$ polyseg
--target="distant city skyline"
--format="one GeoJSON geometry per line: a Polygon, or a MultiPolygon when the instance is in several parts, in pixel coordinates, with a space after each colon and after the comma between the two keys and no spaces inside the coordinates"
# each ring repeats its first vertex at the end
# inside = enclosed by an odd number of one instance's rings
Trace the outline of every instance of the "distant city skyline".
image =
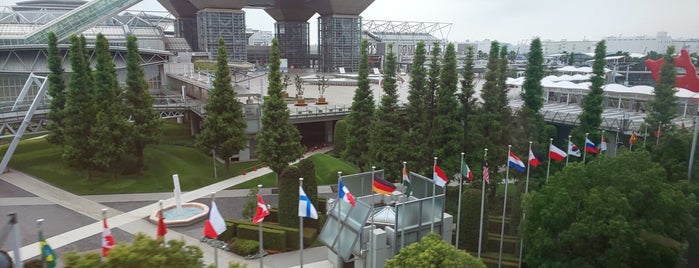
{"type": "MultiPolygon", "coordinates": [[[[496,40],[513,44],[528,43],[535,35],[544,40],[588,40],[595,41],[610,36],[653,36],[662,31],[667,32],[674,39],[699,38],[699,18],[696,14],[699,9],[699,1],[679,0],[670,0],[661,2],[650,0],[616,0],[612,1],[596,0],[581,1],[559,0],[536,0],[524,2],[513,0],[435,0],[431,1],[405,0],[375,0],[361,15],[364,20],[381,20],[454,23],[447,40],[454,42],[496,40]]],[[[274,20],[261,9],[243,9],[246,13],[246,24],[248,28],[269,31],[274,30],[274,20]]],[[[167,11],[155,0],[144,0],[128,10],[167,11]]],[[[311,43],[317,44],[316,15],[310,19],[311,43]]],[[[11,5],[22,0],[8,0],[5,5],[11,5]]]]}

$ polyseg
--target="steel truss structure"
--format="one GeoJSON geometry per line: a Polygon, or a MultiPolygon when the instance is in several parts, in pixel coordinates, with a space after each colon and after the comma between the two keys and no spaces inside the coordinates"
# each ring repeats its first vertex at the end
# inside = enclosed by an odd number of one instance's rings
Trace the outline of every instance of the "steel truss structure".
{"type": "Polygon", "coordinates": [[[363,31],[367,36],[371,47],[370,51],[374,54],[385,55],[386,44],[393,43],[394,51],[397,55],[413,55],[416,44],[420,41],[425,42],[428,46],[435,42],[441,43],[445,43],[453,25],[452,23],[401,21],[400,21],[365,20],[362,24],[363,31]]]}

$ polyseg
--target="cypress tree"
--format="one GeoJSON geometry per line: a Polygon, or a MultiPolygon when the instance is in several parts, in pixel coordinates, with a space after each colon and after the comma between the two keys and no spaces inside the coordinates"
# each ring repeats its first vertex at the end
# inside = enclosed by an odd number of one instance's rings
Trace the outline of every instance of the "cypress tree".
{"type": "Polygon", "coordinates": [[[143,68],[140,63],[140,56],[136,36],[131,34],[127,38],[126,48],[127,46],[126,86],[123,96],[126,108],[126,116],[130,116],[133,121],[129,137],[130,141],[128,146],[128,150],[136,159],[136,166],[139,171],[144,167],[144,157],[143,152],[147,144],[157,143],[161,128],[161,121],[159,115],[153,108],[153,98],[149,91],[143,68]]]}
{"type": "Polygon", "coordinates": [[[301,144],[301,136],[299,130],[289,122],[289,110],[282,96],[282,86],[281,79],[279,45],[278,41],[275,37],[272,42],[272,48],[270,57],[268,94],[262,106],[263,115],[261,120],[262,124],[260,131],[256,136],[257,142],[257,154],[259,159],[265,163],[278,175],[280,174],[289,163],[302,157],[304,149],[301,144]]]}
{"type": "Polygon", "coordinates": [[[208,151],[213,150],[225,160],[227,171],[230,171],[230,157],[238,153],[247,147],[248,137],[246,133],[247,124],[243,116],[242,105],[237,99],[231,84],[230,71],[228,65],[228,61],[227,52],[223,38],[219,38],[216,70],[215,74],[216,78],[213,83],[213,88],[210,92],[208,101],[205,107],[206,115],[204,119],[204,128],[197,137],[195,142],[198,147],[208,151]]]}
{"type": "Polygon", "coordinates": [[[536,144],[541,145],[547,142],[546,123],[540,111],[543,106],[543,88],[540,82],[544,76],[542,44],[539,38],[535,38],[531,43],[529,52],[527,56],[528,63],[525,72],[525,78],[523,86],[523,91],[520,97],[525,101],[519,114],[521,118],[520,122],[524,122],[523,126],[526,137],[530,137],[536,144]]]}
{"type": "Polygon", "coordinates": [[[64,72],[62,65],[62,57],[59,49],[57,45],[57,37],[54,32],[50,32],[48,35],[47,61],[49,70],[48,79],[49,84],[48,93],[51,98],[50,107],[47,116],[50,121],[47,126],[49,133],[47,140],[51,143],[60,145],[63,143],[64,113],[66,98],[66,86],[63,78],[64,72]]]}
{"type": "Polygon", "coordinates": [[[402,165],[402,151],[403,147],[402,136],[403,121],[399,112],[396,79],[396,70],[397,66],[392,44],[389,44],[383,71],[383,94],[381,97],[381,102],[375,114],[375,119],[372,124],[372,129],[370,143],[371,164],[376,166],[381,169],[384,169],[386,178],[399,178],[401,173],[402,165]]]}
{"type": "Polygon", "coordinates": [[[94,96],[93,100],[96,106],[96,115],[95,122],[87,139],[90,146],[94,150],[91,160],[93,166],[102,170],[109,170],[115,178],[120,168],[119,164],[126,150],[127,137],[131,134],[130,129],[126,120],[124,105],[121,99],[121,91],[116,78],[116,70],[112,58],[107,39],[101,33],[97,35],[95,47],[96,62],[95,66],[94,79],[98,82],[94,84],[94,96]]]}
{"type": "Polygon", "coordinates": [[[474,59],[475,55],[474,46],[468,46],[466,57],[464,63],[464,69],[463,80],[461,80],[461,88],[462,92],[458,95],[461,106],[461,122],[463,122],[463,141],[464,145],[462,150],[466,153],[465,159],[479,159],[482,155],[482,147],[486,138],[481,133],[478,127],[478,122],[475,120],[478,119],[477,112],[479,108],[478,99],[474,97],[475,91],[475,64],[474,59]]]}
{"type": "Polygon", "coordinates": [[[664,62],[660,71],[660,77],[656,83],[654,90],[655,96],[649,103],[652,108],[652,112],[646,117],[646,122],[650,129],[655,129],[660,124],[662,124],[662,130],[666,130],[672,125],[672,120],[676,117],[677,113],[676,109],[677,105],[677,97],[674,95],[676,91],[675,86],[677,73],[673,56],[675,52],[675,46],[669,46],[664,56],[664,62]]]}
{"type": "Polygon", "coordinates": [[[427,71],[424,65],[426,61],[426,51],[424,42],[421,41],[417,43],[410,70],[410,86],[408,98],[408,103],[406,107],[406,127],[404,130],[405,141],[407,145],[405,154],[407,159],[402,159],[412,165],[411,170],[418,172],[423,169],[427,170],[430,165],[430,155],[427,154],[426,149],[427,140],[430,129],[427,109],[429,92],[427,86],[427,71]]]}
{"type": "MultiPolygon", "coordinates": [[[[505,109],[504,105],[501,101],[500,94],[501,92],[498,87],[499,69],[498,53],[500,49],[498,41],[492,41],[488,57],[487,69],[485,75],[485,82],[481,91],[481,97],[483,100],[483,104],[477,113],[476,118],[477,116],[478,128],[486,139],[481,146],[489,149],[488,157],[492,159],[505,155],[506,151],[503,147],[508,144],[501,144],[501,137],[505,128],[505,123],[500,116],[500,110],[505,109]]],[[[490,163],[497,163],[497,160],[487,161],[490,163]]]]}
{"type": "Polygon", "coordinates": [[[445,170],[454,171],[459,170],[460,166],[460,153],[463,147],[462,139],[463,137],[463,130],[459,116],[459,104],[456,98],[456,94],[458,82],[456,55],[455,48],[453,43],[449,43],[446,48],[440,70],[439,85],[435,98],[435,102],[436,113],[433,126],[434,126],[433,142],[435,150],[435,156],[438,156],[445,170]]]}
{"type": "Polygon", "coordinates": [[[369,148],[368,142],[371,136],[371,129],[366,126],[366,122],[372,122],[374,115],[374,103],[373,94],[370,88],[368,76],[369,75],[368,54],[368,41],[364,39],[361,45],[361,54],[359,62],[357,88],[353,97],[352,110],[347,119],[347,138],[345,151],[343,155],[346,160],[355,164],[361,170],[368,170],[370,165],[369,148]]]}
{"type": "Polygon", "coordinates": [[[92,75],[86,55],[85,46],[81,41],[85,39],[74,35],[71,36],[70,61],[72,71],[66,98],[64,118],[64,144],[63,157],[71,166],[82,169],[88,170],[88,177],[91,177],[91,160],[94,154],[94,150],[90,146],[85,140],[91,136],[91,127],[95,121],[95,114],[94,92],[92,88],[92,75]]]}
{"type": "Polygon", "coordinates": [[[581,105],[583,110],[579,117],[580,125],[572,131],[574,142],[578,144],[584,143],[584,133],[591,133],[590,140],[597,140],[599,136],[597,133],[602,121],[602,116],[603,109],[602,105],[604,97],[604,93],[602,87],[604,84],[604,68],[606,64],[606,48],[605,41],[603,40],[596,44],[595,55],[593,65],[593,73],[591,80],[590,92],[583,98],[581,105]]]}

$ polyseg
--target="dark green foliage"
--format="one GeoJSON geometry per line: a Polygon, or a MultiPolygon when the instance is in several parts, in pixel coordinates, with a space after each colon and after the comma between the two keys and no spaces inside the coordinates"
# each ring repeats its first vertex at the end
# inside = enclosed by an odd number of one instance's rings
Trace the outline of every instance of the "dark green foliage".
{"type": "Polygon", "coordinates": [[[102,268],[135,267],[169,267],[198,268],[203,267],[203,255],[202,251],[198,246],[186,245],[183,240],[167,240],[167,246],[161,246],[162,240],[153,239],[139,232],[135,237],[133,243],[129,244],[125,243],[119,243],[110,250],[108,257],[103,260],[100,259],[99,253],[95,252],[84,253],[70,252],[66,253],[63,257],[65,268],[83,268],[81,267],[102,268]]]}
{"type": "Polygon", "coordinates": [[[140,63],[141,63],[136,35],[128,35],[126,46],[127,47],[126,86],[124,90],[123,97],[125,104],[125,115],[130,117],[133,122],[130,127],[131,129],[128,138],[130,138],[128,150],[131,155],[135,156],[137,167],[141,171],[144,167],[144,157],[143,152],[148,144],[153,144],[157,143],[160,137],[162,124],[159,114],[153,108],[153,98],[149,91],[143,68],[140,63]]]}
{"type": "Polygon", "coordinates": [[[311,201],[316,208],[318,207],[318,186],[315,173],[315,167],[313,162],[310,158],[306,158],[299,161],[298,168],[299,176],[304,178],[302,187],[304,191],[311,201]]]}
{"type": "Polygon", "coordinates": [[[674,46],[669,46],[664,57],[664,62],[660,71],[660,77],[656,83],[654,90],[655,97],[648,102],[652,108],[652,110],[646,118],[646,124],[655,129],[659,124],[662,124],[662,130],[668,130],[672,124],[672,120],[677,116],[677,98],[674,94],[677,71],[675,67],[675,62],[673,56],[675,52],[674,46]]]}
{"type": "Polygon", "coordinates": [[[248,194],[247,194],[245,203],[242,211],[241,214],[242,217],[248,219],[252,219],[254,216],[257,206],[257,196],[259,192],[259,188],[257,187],[252,187],[251,189],[250,187],[248,194]]]}
{"type": "Polygon", "coordinates": [[[404,131],[405,141],[407,149],[403,160],[409,163],[411,171],[418,172],[423,169],[429,170],[431,162],[430,155],[426,150],[426,146],[431,128],[429,124],[427,111],[429,91],[427,87],[427,71],[424,65],[426,61],[426,51],[424,42],[421,41],[417,43],[410,70],[410,86],[408,98],[408,103],[406,107],[406,122],[404,131]]]}
{"type": "Polygon", "coordinates": [[[437,115],[436,95],[440,85],[440,75],[441,71],[440,66],[441,52],[441,45],[438,43],[433,43],[431,52],[430,53],[431,58],[427,75],[426,96],[426,109],[422,112],[427,115],[427,119],[426,123],[427,129],[425,133],[427,140],[426,144],[418,145],[424,147],[423,152],[424,155],[419,156],[429,162],[422,166],[418,166],[416,171],[423,173],[430,173],[433,168],[431,159],[436,156],[436,149],[434,134],[435,118],[437,115]]]}
{"type": "Polygon", "coordinates": [[[446,48],[441,66],[440,75],[440,85],[436,93],[436,115],[433,124],[433,142],[435,150],[434,155],[439,157],[440,166],[445,170],[450,171],[456,171],[460,169],[460,154],[463,148],[463,129],[459,115],[459,103],[457,100],[456,95],[458,80],[456,57],[455,49],[453,44],[449,43],[446,48]]]}
{"type": "Polygon", "coordinates": [[[340,154],[345,151],[346,146],[347,134],[347,124],[346,120],[342,119],[343,120],[338,120],[335,125],[333,136],[333,143],[335,154],[340,154]]]}
{"type": "Polygon", "coordinates": [[[90,147],[94,150],[90,161],[93,167],[103,170],[107,170],[111,172],[113,177],[117,176],[121,169],[119,165],[127,149],[127,145],[128,137],[132,132],[124,114],[125,107],[122,101],[121,91],[116,78],[116,70],[112,58],[107,39],[102,34],[98,34],[95,46],[95,52],[96,60],[94,78],[96,82],[94,85],[94,100],[97,110],[96,119],[87,138],[90,147]]]}
{"type": "Polygon", "coordinates": [[[258,253],[259,249],[259,242],[254,240],[242,239],[237,238],[232,240],[234,241],[231,244],[231,251],[237,254],[238,255],[243,256],[254,255],[258,253]]]}
{"type": "Polygon", "coordinates": [[[524,201],[525,220],[522,226],[525,242],[525,262],[531,267],[676,267],[684,250],[683,245],[690,236],[696,232],[695,220],[690,213],[697,204],[694,196],[686,195],[675,185],[665,179],[666,173],[660,165],[652,162],[646,150],[628,153],[620,153],[614,158],[596,158],[584,165],[580,163],[569,164],[563,171],[552,176],[546,186],[530,194],[524,201]]]}
{"type": "MultiPolygon", "coordinates": [[[[482,194],[480,189],[472,188],[466,188],[462,195],[462,206],[459,248],[471,252],[477,252],[478,248],[478,237],[480,230],[480,211],[482,194]]],[[[487,206],[488,202],[486,200],[486,208],[484,209],[483,222],[483,230],[482,249],[485,249],[487,244],[488,230],[487,226],[488,212],[487,206]]]]}
{"type": "Polygon", "coordinates": [[[481,149],[478,140],[482,141],[483,138],[474,126],[472,114],[473,115],[478,107],[478,99],[474,97],[475,91],[475,77],[474,46],[468,46],[467,51],[466,58],[464,62],[464,78],[461,82],[461,88],[462,92],[458,94],[458,96],[461,106],[461,112],[460,119],[463,123],[463,137],[464,145],[462,151],[470,153],[481,149]],[[480,136],[480,139],[475,137],[480,136]]]}
{"type": "Polygon", "coordinates": [[[524,179],[515,184],[510,186],[508,197],[508,208],[510,209],[510,213],[509,230],[506,230],[507,233],[514,235],[518,233],[518,229],[522,218],[523,213],[522,206],[522,199],[524,194],[526,183],[524,179]]]}
{"type": "MultiPolygon", "coordinates": [[[[502,46],[500,49],[500,56],[497,62],[497,72],[496,85],[498,94],[499,102],[502,106],[499,111],[503,120],[508,119],[512,116],[512,111],[509,105],[509,100],[507,96],[509,91],[509,89],[506,83],[507,76],[508,64],[509,60],[507,58],[508,53],[507,46],[502,46]]],[[[506,120],[505,123],[509,123],[509,120],[506,120]]]]}
{"type": "MultiPolygon", "coordinates": [[[[498,80],[500,79],[499,70],[499,61],[498,54],[500,47],[497,41],[491,42],[491,49],[488,57],[487,70],[485,76],[485,81],[480,95],[483,100],[483,105],[476,112],[474,116],[474,128],[485,138],[479,145],[483,148],[489,148],[488,163],[500,163],[503,156],[507,153],[506,142],[504,137],[512,134],[507,132],[508,127],[507,122],[502,116],[502,110],[508,110],[507,103],[502,103],[500,96],[502,92],[498,86],[498,80]]],[[[497,169],[491,168],[491,173],[495,174],[497,169]]],[[[478,156],[482,155],[482,151],[479,150],[478,156]]]]}
{"type": "Polygon", "coordinates": [[[371,136],[371,129],[365,126],[367,123],[372,121],[374,117],[374,101],[373,94],[370,88],[368,76],[369,72],[368,57],[368,41],[364,39],[361,45],[361,54],[359,64],[357,83],[358,87],[354,94],[351,113],[347,117],[347,132],[346,147],[343,156],[345,160],[356,165],[361,170],[366,170],[370,167],[369,146],[368,142],[371,136]]]}
{"type": "MultiPolygon", "coordinates": [[[[277,230],[263,227],[263,248],[265,249],[274,250],[282,252],[286,250],[286,244],[287,244],[285,231],[277,230]]],[[[257,241],[259,242],[259,226],[253,225],[245,225],[241,224],[237,226],[236,233],[238,238],[257,241]]],[[[295,240],[299,241],[298,240],[298,234],[295,240]]]]}
{"type": "Polygon", "coordinates": [[[49,82],[48,94],[51,98],[50,107],[47,116],[50,121],[47,126],[49,133],[47,139],[50,143],[59,145],[63,143],[64,113],[66,98],[66,86],[63,78],[64,72],[62,65],[63,58],[57,45],[57,37],[55,33],[51,32],[48,35],[48,39],[47,60],[50,73],[48,75],[48,84],[49,82]]]}
{"type": "Polygon", "coordinates": [[[528,55],[528,64],[525,73],[525,80],[523,86],[524,92],[520,95],[524,101],[524,105],[518,113],[518,118],[517,122],[522,122],[522,128],[524,136],[535,142],[535,145],[542,145],[548,142],[547,124],[544,120],[543,116],[540,112],[543,105],[543,88],[541,85],[541,81],[544,75],[542,44],[539,38],[535,38],[531,43],[528,55]]]}
{"type": "Polygon", "coordinates": [[[369,149],[372,164],[385,171],[385,177],[389,179],[396,179],[400,177],[402,167],[403,151],[402,131],[403,127],[403,118],[399,111],[396,81],[396,58],[394,53],[392,44],[389,44],[383,71],[383,94],[381,97],[381,103],[376,112],[371,131],[369,149]]]}
{"type": "Polygon", "coordinates": [[[301,177],[301,172],[297,167],[289,166],[280,174],[279,181],[279,224],[284,226],[295,227],[299,225],[298,209],[299,197],[299,193],[298,189],[299,185],[299,177],[301,177]]]}
{"type": "Polygon", "coordinates": [[[580,121],[580,125],[573,130],[571,134],[573,137],[573,142],[577,144],[584,144],[584,133],[591,133],[590,140],[598,140],[600,136],[596,134],[602,121],[602,115],[603,109],[602,104],[604,97],[604,93],[602,87],[604,84],[604,70],[606,63],[605,57],[606,55],[606,48],[605,41],[603,40],[598,42],[595,51],[595,56],[593,64],[593,73],[591,80],[590,92],[583,98],[581,105],[583,110],[579,117],[580,121]]]}
{"type": "Polygon", "coordinates": [[[485,264],[480,260],[463,251],[457,249],[445,241],[441,240],[440,236],[434,233],[430,233],[422,238],[420,242],[414,243],[402,249],[393,259],[389,259],[386,264],[385,268],[420,267],[461,268],[486,268],[485,264]]]}
{"type": "Polygon", "coordinates": [[[70,57],[70,62],[72,71],[66,96],[66,102],[64,112],[64,121],[63,142],[64,146],[63,157],[71,166],[89,170],[92,166],[92,159],[94,151],[89,142],[85,142],[87,138],[91,136],[91,128],[96,120],[96,109],[91,71],[85,55],[84,46],[81,42],[81,38],[74,35],[71,36],[70,57]]]}
{"type": "MultiPolygon", "coordinates": [[[[653,143],[649,146],[652,153],[653,161],[658,163],[664,168],[667,173],[666,179],[669,181],[687,180],[687,175],[693,133],[684,128],[679,130],[664,132],[661,137],[661,141],[657,146],[653,143]]],[[[698,181],[699,167],[695,161],[692,172],[693,176],[692,181],[694,182],[698,181]]],[[[694,160],[698,159],[696,154],[694,160]]]]}
{"type": "Polygon", "coordinates": [[[213,150],[226,161],[226,168],[230,171],[230,157],[238,153],[247,147],[248,137],[246,131],[247,124],[244,118],[241,103],[237,101],[236,94],[232,87],[226,47],[223,38],[219,38],[218,51],[216,70],[216,79],[214,80],[213,87],[209,94],[209,99],[205,107],[206,115],[203,123],[204,127],[201,132],[196,138],[196,146],[208,152],[213,150]]]}
{"type": "MultiPolygon", "coordinates": [[[[285,246],[287,250],[299,250],[299,230],[298,226],[294,227],[287,227],[279,225],[272,223],[265,218],[265,222],[263,222],[263,230],[275,230],[284,232],[286,242],[285,246]]],[[[317,236],[318,230],[314,228],[316,227],[306,226],[304,222],[304,244],[308,245],[312,243],[317,236]]],[[[253,224],[249,221],[244,221],[238,220],[234,221],[236,228],[240,226],[246,226],[250,228],[259,228],[259,226],[253,224]]],[[[265,236],[264,241],[266,244],[267,240],[265,236]]]]}
{"type": "Polygon", "coordinates": [[[282,96],[282,90],[280,64],[279,45],[277,39],[273,39],[270,60],[268,82],[269,80],[268,94],[262,106],[262,126],[260,132],[256,135],[257,143],[257,154],[259,159],[268,165],[278,176],[288,164],[302,157],[304,149],[301,144],[301,135],[297,128],[290,123],[289,118],[289,110],[282,96]]]}

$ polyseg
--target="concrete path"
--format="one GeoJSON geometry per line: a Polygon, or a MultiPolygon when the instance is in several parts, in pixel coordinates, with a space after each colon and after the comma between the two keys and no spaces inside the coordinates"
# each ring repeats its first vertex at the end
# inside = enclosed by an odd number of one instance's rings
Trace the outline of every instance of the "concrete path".
{"type": "MultiPolygon", "coordinates": [[[[173,193],[120,194],[116,195],[78,196],[43,182],[26,174],[17,171],[13,171],[0,175],[0,179],[35,196],[27,196],[23,194],[18,197],[12,197],[0,198],[1,206],[19,205],[23,206],[36,205],[56,204],[95,220],[95,222],[45,239],[55,250],[102,232],[101,211],[106,206],[99,203],[145,201],[151,201],[152,204],[125,212],[114,209],[108,211],[108,224],[111,229],[117,228],[132,234],[141,233],[156,234],[156,226],[144,219],[159,207],[155,201],[162,199],[165,206],[174,204],[173,193]]],[[[218,192],[216,197],[238,197],[247,195],[247,190],[223,190],[271,172],[270,168],[261,168],[256,171],[234,177],[191,191],[182,193],[181,198],[183,203],[209,196],[213,192],[218,192]]],[[[170,228],[165,239],[183,239],[187,244],[199,246],[204,251],[204,261],[207,265],[214,262],[214,249],[203,243],[199,242],[199,238],[180,233],[170,228]]],[[[299,264],[299,252],[288,252],[280,254],[276,254],[265,257],[265,267],[287,267],[299,264]]],[[[327,250],[323,247],[304,251],[304,262],[318,262],[312,267],[332,267],[327,260],[327,250]]],[[[226,267],[229,261],[234,261],[246,264],[250,267],[258,266],[259,260],[245,260],[241,257],[231,253],[218,250],[218,262],[221,267],[226,267]]],[[[21,260],[27,260],[40,255],[38,241],[20,248],[21,260]]],[[[323,153],[332,149],[325,148],[303,156],[307,157],[315,153],[323,153]]],[[[329,185],[318,189],[320,193],[331,192],[329,185]]],[[[263,189],[262,194],[270,194],[270,189],[263,189]]]]}

